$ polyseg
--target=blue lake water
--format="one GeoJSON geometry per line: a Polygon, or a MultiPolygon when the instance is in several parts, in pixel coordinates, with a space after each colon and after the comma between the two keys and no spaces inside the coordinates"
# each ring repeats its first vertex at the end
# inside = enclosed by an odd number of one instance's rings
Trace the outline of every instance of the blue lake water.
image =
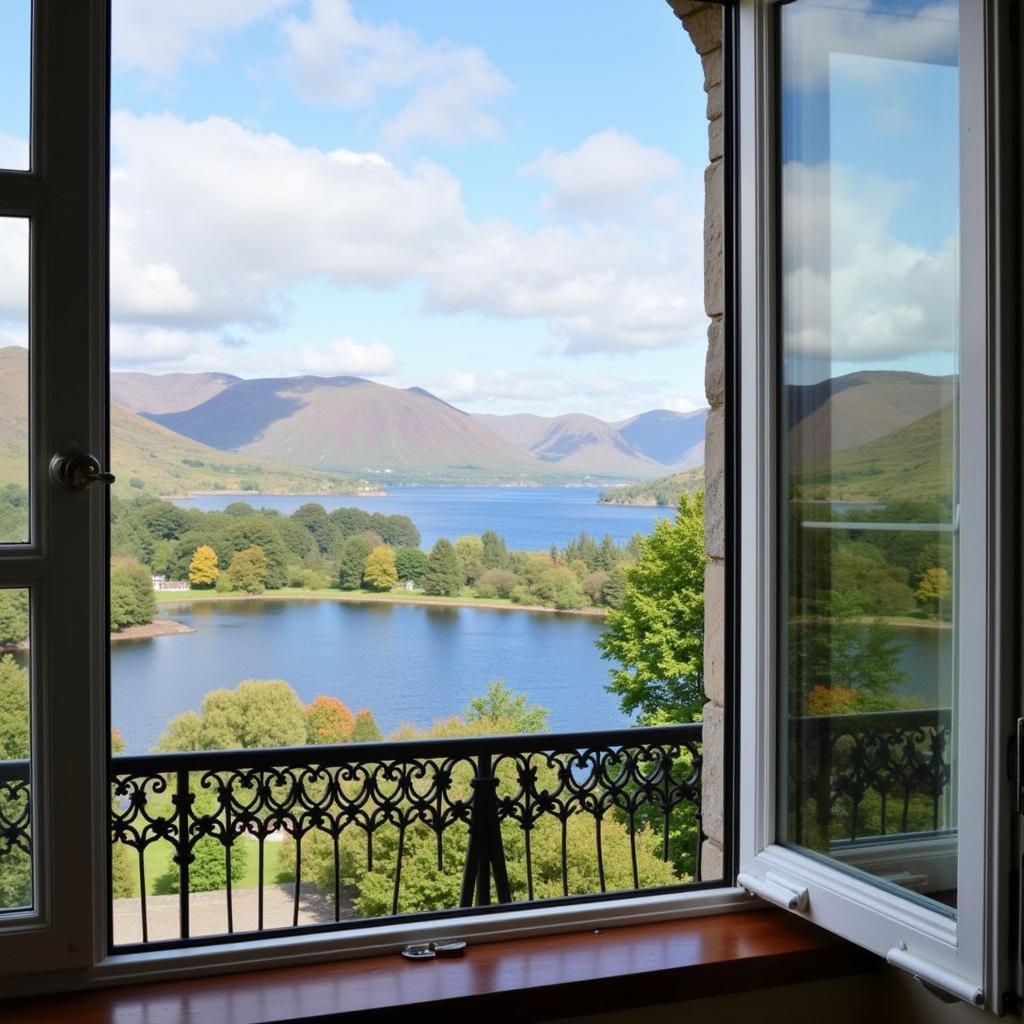
{"type": "Polygon", "coordinates": [[[369,707],[385,734],[404,721],[426,726],[436,719],[458,713],[493,680],[504,679],[511,689],[550,709],[550,728],[560,731],[616,728],[630,722],[619,710],[616,696],[605,691],[609,668],[593,644],[604,627],[601,618],[520,611],[320,601],[265,601],[200,602],[162,607],[161,614],[194,628],[195,633],[112,644],[112,724],[124,734],[127,753],[144,753],[153,746],[171,718],[189,709],[199,710],[203,695],[215,688],[232,688],[245,678],[284,678],[306,703],[321,693],[338,697],[354,710],[369,707]]]}
{"type": "Polygon", "coordinates": [[[386,496],[220,495],[200,495],[174,502],[182,507],[218,511],[233,502],[245,501],[257,507],[270,507],[289,515],[306,502],[317,502],[329,510],[340,507],[357,507],[372,512],[408,515],[419,528],[425,548],[443,536],[452,539],[465,535],[479,535],[491,528],[504,536],[510,548],[521,550],[545,550],[555,543],[562,545],[585,529],[599,538],[608,533],[618,542],[628,541],[635,532],[649,533],[656,519],[670,517],[672,509],[652,507],[600,505],[596,501],[603,488],[547,488],[393,487],[386,496]]]}

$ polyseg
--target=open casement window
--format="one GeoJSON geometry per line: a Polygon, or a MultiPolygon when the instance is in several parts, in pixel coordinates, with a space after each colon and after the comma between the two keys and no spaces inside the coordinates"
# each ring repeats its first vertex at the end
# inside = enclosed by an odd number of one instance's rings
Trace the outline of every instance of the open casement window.
{"type": "Polygon", "coordinates": [[[1,455],[22,482],[4,489],[25,497],[6,502],[0,530],[0,604],[3,626],[0,685],[3,697],[0,724],[0,841],[5,868],[0,875],[0,962],[3,973],[82,967],[94,962],[94,917],[106,894],[102,803],[106,726],[95,680],[104,678],[106,496],[103,488],[73,490],[51,476],[51,457],[96,454],[98,461],[74,461],[83,486],[105,460],[106,14],[103,3],[17,0],[4,6],[4,66],[0,71],[5,107],[23,106],[19,136],[0,146],[0,317],[5,325],[1,371],[5,428],[21,438],[1,455]]]}
{"type": "Polygon", "coordinates": [[[995,136],[1000,5],[979,0],[796,0],[750,3],[739,4],[739,179],[742,487],[742,692],[740,884],[882,955],[934,987],[978,1005],[1002,1007],[1009,810],[1004,758],[1011,730],[1000,617],[1012,561],[1001,548],[999,454],[1005,452],[997,390],[1004,375],[994,305],[998,188],[995,136]]]}

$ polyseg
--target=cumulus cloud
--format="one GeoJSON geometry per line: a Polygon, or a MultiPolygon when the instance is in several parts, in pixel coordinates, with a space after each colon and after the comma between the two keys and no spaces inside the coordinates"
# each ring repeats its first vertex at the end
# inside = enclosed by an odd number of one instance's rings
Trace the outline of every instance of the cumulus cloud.
{"type": "Polygon", "coordinates": [[[661,205],[657,223],[562,224],[529,232],[501,219],[475,223],[466,215],[459,180],[438,165],[422,160],[405,169],[377,154],[298,147],[283,136],[251,130],[223,117],[190,122],[168,115],[139,117],[120,112],[113,117],[112,228],[112,314],[122,323],[199,331],[223,330],[227,325],[273,326],[285,311],[287,290],[302,281],[324,280],[335,286],[385,288],[410,280],[424,283],[427,310],[441,313],[480,312],[501,318],[545,320],[552,350],[575,355],[588,352],[632,352],[702,341],[705,325],[702,303],[702,192],[697,188],[661,205]]]}
{"type": "Polygon", "coordinates": [[[0,320],[8,319],[23,325],[28,321],[28,286],[29,222],[25,218],[0,217],[0,320]]]}
{"type": "Polygon", "coordinates": [[[279,135],[255,132],[223,117],[189,123],[170,115],[139,117],[120,112],[114,116],[111,231],[113,312],[119,319],[199,326],[234,322],[273,323],[280,293],[303,279],[322,278],[334,284],[383,287],[424,274],[439,261],[467,228],[458,180],[437,165],[422,161],[406,172],[376,154],[301,148],[279,135]]]}
{"type": "Polygon", "coordinates": [[[146,0],[117,0],[115,16],[112,20],[112,51],[115,68],[141,71],[152,78],[165,78],[174,74],[184,62],[190,59],[209,60],[215,58],[217,45],[223,37],[293,5],[295,0],[146,0]]]}
{"type": "Polygon", "coordinates": [[[630,135],[611,129],[590,136],[575,149],[565,152],[545,149],[538,158],[523,168],[523,172],[545,178],[554,188],[541,204],[545,211],[566,216],[602,219],[631,211],[650,201],[652,187],[679,178],[683,169],[677,158],[661,149],[643,145],[630,135]]]}
{"type": "Polygon", "coordinates": [[[283,25],[290,47],[284,63],[299,93],[308,100],[351,108],[371,107],[382,93],[397,92],[406,99],[401,109],[381,126],[382,142],[397,147],[419,137],[454,143],[470,138],[493,138],[500,134],[500,124],[489,108],[511,89],[510,84],[482,50],[445,41],[427,43],[414,32],[395,24],[375,24],[357,17],[349,0],[313,0],[308,19],[288,18],[283,25]]]}
{"type": "Polygon", "coordinates": [[[304,346],[296,354],[293,364],[300,371],[313,374],[330,376],[341,375],[376,376],[389,374],[396,368],[397,362],[394,352],[387,346],[378,342],[361,345],[348,337],[330,343],[324,347],[304,346]]]}
{"type": "Polygon", "coordinates": [[[957,341],[958,240],[955,234],[933,249],[895,238],[890,227],[892,220],[909,187],[877,176],[866,176],[835,164],[805,165],[794,161],[785,166],[783,176],[783,214],[787,222],[784,275],[785,333],[787,349],[793,354],[847,361],[893,359],[929,352],[952,352],[957,341]]]}

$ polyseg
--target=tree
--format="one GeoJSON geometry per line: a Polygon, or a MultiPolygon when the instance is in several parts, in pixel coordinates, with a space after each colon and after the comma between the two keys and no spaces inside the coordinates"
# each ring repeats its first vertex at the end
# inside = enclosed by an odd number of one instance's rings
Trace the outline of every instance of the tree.
{"type": "Polygon", "coordinates": [[[305,528],[312,537],[321,554],[325,554],[330,550],[338,535],[337,529],[330,519],[324,507],[317,503],[308,503],[303,505],[292,514],[291,519],[305,528]]]}
{"type": "Polygon", "coordinates": [[[24,589],[0,589],[0,648],[15,646],[22,643],[28,639],[29,623],[29,610],[28,591],[24,589]]]}
{"type": "Polygon", "coordinates": [[[367,559],[376,545],[367,537],[361,534],[350,537],[343,543],[339,565],[339,587],[343,590],[351,590],[358,589],[362,582],[367,559]]]}
{"type": "Polygon", "coordinates": [[[253,594],[261,594],[266,587],[268,572],[268,563],[262,548],[254,546],[238,552],[234,555],[225,575],[227,589],[253,594]]]}
{"type": "Polygon", "coordinates": [[[29,757],[30,743],[29,681],[28,671],[20,667],[12,655],[1,655],[0,660],[0,760],[15,760],[29,757]]]}
{"type": "Polygon", "coordinates": [[[945,568],[927,568],[922,574],[920,581],[915,593],[915,597],[919,603],[931,617],[938,618],[951,595],[952,590],[950,574],[945,568]]]}
{"type": "Polygon", "coordinates": [[[487,569],[476,579],[475,590],[478,596],[488,598],[509,598],[518,581],[516,574],[508,569],[487,569]]]}
{"type": "Polygon", "coordinates": [[[365,742],[376,742],[382,740],[382,734],[371,712],[367,709],[362,709],[357,713],[351,737],[352,742],[360,743],[365,742]]]}
{"type": "Polygon", "coordinates": [[[396,569],[399,580],[408,580],[417,585],[421,585],[425,579],[428,562],[427,556],[420,548],[402,547],[397,550],[395,554],[396,569]]]}
{"type": "Polygon", "coordinates": [[[484,570],[483,553],[483,547],[481,539],[475,536],[465,536],[457,539],[455,549],[462,572],[462,579],[465,584],[473,584],[484,570]]]}
{"type": "Polygon", "coordinates": [[[468,723],[476,723],[486,720],[500,724],[501,731],[513,734],[547,732],[550,710],[539,705],[528,705],[526,693],[514,694],[503,680],[490,682],[485,695],[472,698],[463,713],[464,720],[468,723]]]}
{"type": "Polygon", "coordinates": [[[639,712],[643,723],[695,721],[703,703],[704,569],[706,564],[702,493],[692,496],[682,495],[675,521],[657,520],[653,533],[641,544],[639,562],[626,570],[625,587],[621,608],[609,612],[606,629],[597,642],[603,657],[620,665],[611,670],[610,690],[618,695],[624,713],[639,712]]]}
{"type": "Polygon", "coordinates": [[[355,723],[355,717],[348,707],[337,697],[321,695],[315,698],[306,708],[307,732],[307,743],[315,745],[342,744],[351,741],[355,723]]]}
{"type": "Polygon", "coordinates": [[[483,565],[486,569],[504,569],[508,562],[508,552],[506,543],[503,537],[493,530],[488,530],[483,533],[481,537],[483,565]]]}
{"type": "Polygon", "coordinates": [[[378,529],[384,542],[395,548],[404,547],[415,549],[419,547],[421,540],[420,532],[408,516],[395,514],[381,517],[382,521],[374,524],[374,529],[378,529]]]}
{"type": "Polygon", "coordinates": [[[269,589],[279,589],[287,583],[288,552],[273,522],[265,516],[259,515],[240,516],[230,521],[226,536],[228,551],[236,553],[254,547],[259,547],[265,556],[266,566],[264,585],[269,589]]]}
{"type": "Polygon", "coordinates": [[[380,545],[372,550],[366,560],[363,577],[363,581],[370,589],[381,592],[388,591],[397,585],[399,577],[396,568],[396,562],[394,550],[386,545],[380,545]]]}
{"type": "Polygon", "coordinates": [[[110,624],[114,632],[133,625],[151,622],[157,611],[150,570],[133,559],[115,558],[111,562],[110,579],[110,624]]]}
{"type": "Polygon", "coordinates": [[[430,595],[454,597],[461,593],[463,582],[462,572],[455,549],[447,539],[441,538],[435,544],[429,556],[424,585],[425,592],[430,595]]]}
{"type": "Polygon", "coordinates": [[[159,752],[181,750],[251,749],[305,745],[307,737],[307,710],[292,687],[283,680],[264,680],[250,679],[242,681],[234,690],[220,689],[209,692],[203,699],[200,715],[191,710],[175,717],[154,748],[159,752]]]}
{"type": "Polygon", "coordinates": [[[220,574],[218,557],[216,552],[210,545],[201,545],[195,551],[189,567],[189,580],[193,587],[202,588],[213,586],[220,574]]]}

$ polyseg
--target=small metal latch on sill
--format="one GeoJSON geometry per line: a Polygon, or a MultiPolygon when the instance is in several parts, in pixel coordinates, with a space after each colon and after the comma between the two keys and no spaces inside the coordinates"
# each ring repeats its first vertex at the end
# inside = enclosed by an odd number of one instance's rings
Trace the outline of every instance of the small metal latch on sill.
{"type": "Polygon", "coordinates": [[[441,941],[430,941],[410,944],[402,949],[401,954],[404,958],[416,961],[431,960],[438,958],[455,958],[463,956],[467,943],[462,940],[443,940],[441,941]]]}
{"type": "Polygon", "coordinates": [[[908,972],[928,990],[941,999],[948,1002],[958,999],[979,1007],[984,1005],[983,991],[975,984],[948,970],[908,952],[905,942],[901,942],[886,954],[887,962],[908,972]]]}
{"type": "Polygon", "coordinates": [[[807,909],[809,898],[807,889],[796,885],[769,872],[764,877],[756,876],[741,872],[737,877],[737,884],[752,894],[788,910],[803,911],[807,909]]]}

